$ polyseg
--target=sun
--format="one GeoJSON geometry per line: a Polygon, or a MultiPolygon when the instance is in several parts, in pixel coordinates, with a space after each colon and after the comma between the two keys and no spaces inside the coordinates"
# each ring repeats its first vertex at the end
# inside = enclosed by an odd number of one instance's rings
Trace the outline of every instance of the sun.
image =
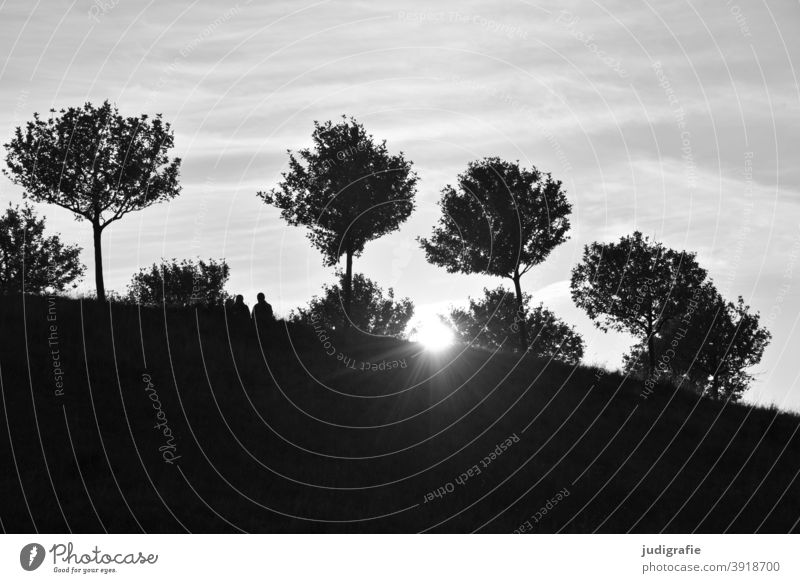
{"type": "Polygon", "coordinates": [[[422,344],[425,349],[429,351],[437,351],[442,350],[452,345],[455,339],[452,329],[446,325],[437,317],[433,317],[422,321],[411,334],[409,340],[422,344]]]}

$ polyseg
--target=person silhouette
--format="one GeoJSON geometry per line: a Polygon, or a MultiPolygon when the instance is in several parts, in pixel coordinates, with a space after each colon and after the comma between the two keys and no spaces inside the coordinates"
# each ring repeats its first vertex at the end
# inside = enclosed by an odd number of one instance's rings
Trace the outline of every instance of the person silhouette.
{"type": "Polygon", "coordinates": [[[231,309],[231,315],[233,319],[238,320],[250,320],[250,312],[248,306],[244,303],[242,295],[237,295],[231,309]]]}
{"type": "Polygon", "coordinates": [[[257,302],[252,311],[252,319],[258,324],[265,324],[274,320],[274,316],[272,307],[269,303],[265,301],[265,297],[264,293],[260,292],[257,295],[257,302]]]}

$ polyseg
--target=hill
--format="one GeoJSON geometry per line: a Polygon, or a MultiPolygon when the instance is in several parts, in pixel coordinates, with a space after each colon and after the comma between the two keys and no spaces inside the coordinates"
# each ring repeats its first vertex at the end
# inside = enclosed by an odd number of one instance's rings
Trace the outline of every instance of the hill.
{"type": "Polygon", "coordinates": [[[0,518],[6,532],[362,532],[661,532],[796,532],[800,509],[798,416],[774,410],[716,403],[664,385],[646,398],[642,384],[612,373],[504,352],[493,353],[457,347],[436,354],[421,352],[417,345],[392,339],[342,338],[326,331],[279,322],[259,331],[248,323],[227,322],[222,312],[144,309],[133,306],[28,296],[5,298],[0,306],[0,354],[2,495],[0,518]]]}

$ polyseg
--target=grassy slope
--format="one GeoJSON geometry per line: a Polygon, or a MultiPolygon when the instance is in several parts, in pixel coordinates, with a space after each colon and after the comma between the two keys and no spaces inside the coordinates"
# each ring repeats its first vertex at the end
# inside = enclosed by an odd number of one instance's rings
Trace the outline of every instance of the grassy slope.
{"type": "Polygon", "coordinates": [[[771,410],[716,404],[664,387],[648,399],[641,399],[641,384],[610,374],[596,378],[596,371],[509,354],[456,349],[435,357],[417,353],[415,345],[393,341],[334,341],[335,348],[358,362],[406,359],[407,368],[370,372],[349,369],[326,352],[311,330],[280,325],[258,337],[251,327],[229,329],[220,314],[148,310],[59,299],[54,307],[66,394],[56,397],[48,343],[47,298],[27,298],[24,324],[21,298],[9,298],[0,306],[2,399],[0,457],[3,467],[0,518],[7,531],[272,531],[514,531],[565,487],[571,493],[531,526],[534,532],[640,531],[787,532],[800,516],[798,417],[771,410]],[[141,375],[149,373],[177,442],[178,463],[164,464],[157,448],[164,443],[141,375]],[[514,432],[521,439],[462,485],[454,481],[514,432]],[[425,494],[452,482],[452,492],[426,503],[425,494]]]}

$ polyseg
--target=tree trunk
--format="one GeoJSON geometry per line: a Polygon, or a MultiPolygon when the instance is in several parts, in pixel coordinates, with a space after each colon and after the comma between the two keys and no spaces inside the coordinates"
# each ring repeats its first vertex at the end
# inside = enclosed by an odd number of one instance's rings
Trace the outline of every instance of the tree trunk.
{"type": "Polygon", "coordinates": [[[352,265],[353,253],[350,251],[346,251],[346,269],[344,281],[344,309],[347,320],[347,327],[351,328],[350,313],[352,297],[352,265]]]}
{"type": "Polygon", "coordinates": [[[651,379],[655,379],[656,366],[655,359],[654,332],[649,332],[647,339],[648,355],[649,371],[649,375],[651,379]]]}
{"type": "Polygon", "coordinates": [[[517,320],[519,332],[519,337],[520,349],[524,352],[528,349],[528,344],[525,307],[524,306],[524,301],[520,284],[520,274],[516,272],[513,278],[515,287],[517,308],[515,320],[517,320]]]}
{"type": "Polygon", "coordinates": [[[97,299],[101,302],[105,302],[106,298],[103,275],[102,262],[102,253],[101,240],[102,228],[99,224],[95,223],[93,225],[94,253],[96,287],[97,299]]]}

